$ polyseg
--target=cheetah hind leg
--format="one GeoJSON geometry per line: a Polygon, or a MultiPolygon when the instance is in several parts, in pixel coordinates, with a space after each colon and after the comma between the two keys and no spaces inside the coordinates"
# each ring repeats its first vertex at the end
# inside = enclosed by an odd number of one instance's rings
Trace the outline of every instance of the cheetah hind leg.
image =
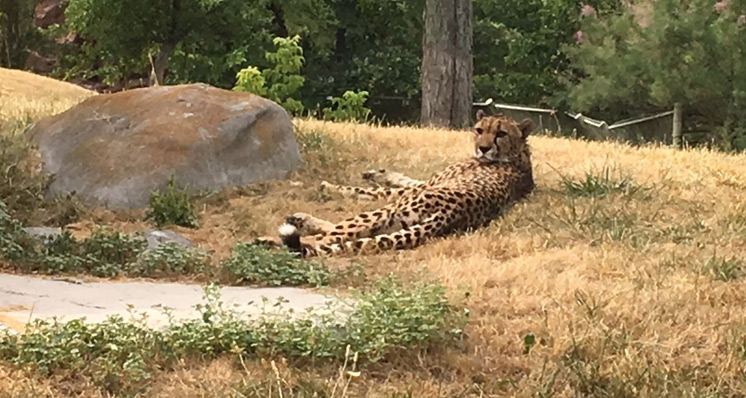
{"type": "Polygon", "coordinates": [[[426,218],[422,223],[410,226],[389,234],[380,234],[369,237],[333,243],[310,243],[301,240],[298,230],[294,227],[286,224],[281,227],[280,233],[289,250],[297,253],[303,257],[313,257],[321,255],[331,256],[345,254],[375,254],[390,250],[401,250],[414,249],[428,240],[440,235],[443,230],[444,225],[440,216],[426,218]]]}
{"type": "Polygon", "coordinates": [[[365,188],[349,186],[343,186],[330,183],[326,181],[322,181],[319,188],[322,191],[338,193],[344,197],[367,200],[374,200],[383,199],[390,201],[397,199],[416,188],[420,187],[426,183],[423,181],[414,179],[397,172],[388,171],[383,168],[378,170],[370,170],[361,174],[362,179],[369,181],[379,186],[374,188],[365,188]]]}
{"type": "Polygon", "coordinates": [[[365,180],[372,182],[378,185],[382,185],[394,188],[414,188],[422,186],[425,182],[420,180],[413,179],[398,172],[388,171],[385,169],[380,169],[378,170],[370,170],[361,174],[361,177],[365,180]]]}
{"type": "Polygon", "coordinates": [[[388,188],[384,187],[374,188],[367,188],[347,186],[343,186],[330,183],[326,181],[322,181],[319,188],[322,191],[341,194],[344,198],[349,198],[367,200],[376,200],[383,199],[389,202],[399,198],[411,191],[414,188],[388,188]]]}
{"type": "MultiPolygon", "coordinates": [[[[300,247],[300,236],[296,234],[288,234],[286,229],[279,228],[278,232],[280,235],[279,237],[265,236],[256,238],[252,243],[253,245],[261,247],[271,251],[279,250],[283,248],[289,248],[300,247]]],[[[297,250],[290,250],[294,252],[299,253],[297,250]]],[[[282,225],[288,227],[285,223],[282,225]]]]}
{"type": "MultiPolygon", "coordinates": [[[[307,219],[289,217],[284,225],[289,225],[298,229],[297,233],[313,244],[338,243],[383,233],[393,232],[407,226],[419,222],[420,218],[419,212],[414,211],[400,212],[395,211],[393,203],[378,209],[361,213],[352,217],[347,218],[335,224],[326,226],[327,232],[310,236],[304,234],[304,229],[309,230],[305,226],[307,219]]],[[[312,220],[316,218],[305,214],[312,220]]]]}

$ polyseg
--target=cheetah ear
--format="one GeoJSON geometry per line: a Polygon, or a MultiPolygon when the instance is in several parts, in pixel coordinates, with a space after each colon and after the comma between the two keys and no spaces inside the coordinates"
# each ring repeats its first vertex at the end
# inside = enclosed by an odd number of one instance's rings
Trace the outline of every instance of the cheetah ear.
{"type": "Polygon", "coordinates": [[[533,122],[529,119],[525,119],[519,123],[518,127],[520,130],[524,139],[531,133],[534,127],[533,122]]]}
{"type": "Polygon", "coordinates": [[[485,115],[485,114],[484,110],[480,109],[479,109],[476,114],[476,120],[478,121],[482,119],[485,115]]]}

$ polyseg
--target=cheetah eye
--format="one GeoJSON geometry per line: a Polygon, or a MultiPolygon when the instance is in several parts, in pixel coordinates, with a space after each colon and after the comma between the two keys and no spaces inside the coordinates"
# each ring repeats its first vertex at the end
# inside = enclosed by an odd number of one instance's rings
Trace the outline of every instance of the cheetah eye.
{"type": "Polygon", "coordinates": [[[477,129],[476,127],[476,133],[480,135],[483,133],[483,129],[478,127],[477,129]]]}
{"type": "Polygon", "coordinates": [[[495,134],[497,138],[501,138],[507,135],[507,132],[501,130],[497,130],[495,134]]]}

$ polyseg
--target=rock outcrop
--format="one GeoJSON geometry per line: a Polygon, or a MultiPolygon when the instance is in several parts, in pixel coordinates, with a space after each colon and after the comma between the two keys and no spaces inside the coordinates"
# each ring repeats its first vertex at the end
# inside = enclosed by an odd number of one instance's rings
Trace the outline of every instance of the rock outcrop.
{"type": "Polygon", "coordinates": [[[38,144],[45,170],[54,177],[49,189],[51,194],[74,193],[85,203],[120,209],[138,208],[147,205],[151,190],[163,188],[172,174],[177,185],[188,186],[194,191],[217,190],[229,185],[241,186],[260,180],[281,178],[300,166],[300,156],[289,114],[276,103],[249,93],[224,90],[201,84],[145,88],[91,97],[65,112],[40,121],[28,134],[38,144]]]}
{"type": "Polygon", "coordinates": [[[35,27],[45,28],[55,24],[64,24],[65,20],[65,13],[64,15],[65,8],[62,0],[42,0],[35,6],[33,23],[35,27]]]}

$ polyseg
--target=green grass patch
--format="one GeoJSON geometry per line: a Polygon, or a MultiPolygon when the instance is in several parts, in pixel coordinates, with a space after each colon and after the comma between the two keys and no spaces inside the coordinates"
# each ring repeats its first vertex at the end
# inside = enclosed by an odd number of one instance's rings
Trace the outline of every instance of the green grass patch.
{"type": "Polygon", "coordinates": [[[572,196],[585,197],[599,197],[614,194],[620,194],[630,196],[643,191],[644,187],[636,183],[630,176],[614,170],[608,166],[596,171],[586,172],[584,177],[579,179],[575,179],[560,175],[561,179],[560,184],[565,191],[572,196]]]}
{"type": "Polygon", "coordinates": [[[708,274],[715,280],[728,282],[742,277],[746,274],[746,268],[741,260],[736,257],[731,257],[727,258],[714,255],[705,261],[701,269],[703,273],[708,274]]]}
{"type": "MultiPolygon", "coordinates": [[[[531,215],[527,218],[533,225],[538,226],[553,242],[564,237],[574,240],[586,241],[593,245],[598,245],[608,242],[623,242],[638,248],[647,244],[653,239],[653,231],[646,227],[637,214],[621,209],[610,209],[607,204],[594,200],[588,203],[580,203],[576,198],[561,198],[558,203],[540,214],[531,215]]],[[[554,244],[560,244],[559,240],[554,244]]]]}
{"type": "Polygon", "coordinates": [[[320,286],[327,285],[331,278],[331,272],[320,262],[302,260],[294,254],[284,250],[273,252],[256,245],[240,242],[235,245],[229,258],[221,262],[220,267],[224,279],[234,281],[235,283],[262,284],[270,286],[293,285],[309,285],[320,286]]]}
{"type": "Polygon", "coordinates": [[[303,260],[286,250],[269,250],[260,246],[240,242],[236,244],[230,257],[213,267],[213,258],[207,253],[196,248],[189,248],[173,243],[165,243],[147,251],[147,240],[140,234],[128,234],[102,227],[93,230],[90,237],[78,242],[67,230],[59,235],[37,240],[28,235],[19,221],[11,217],[6,206],[0,201],[0,260],[5,260],[14,270],[26,273],[57,274],[86,274],[101,277],[127,276],[136,277],[190,276],[203,281],[219,281],[224,284],[239,285],[296,286],[300,285],[323,286],[328,284],[335,275],[346,279],[350,270],[343,270],[332,273],[323,262],[303,260]]]}
{"type": "Polygon", "coordinates": [[[153,277],[163,277],[183,275],[210,275],[211,269],[211,258],[209,254],[201,250],[194,248],[188,248],[173,242],[166,242],[159,245],[155,248],[141,253],[135,261],[129,264],[127,272],[130,275],[153,277]]]}
{"type": "Polygon", "coordinates": [[[0,334],[0,360],[46,376],[53,374],[64,377],[85,377],[107,393],[130,396],[145,392],[154,371],[172,366],[177,361],[190,358],[213,358],[228,354],[249,358],[280,356],[307,362],[312,360],[343,361],[355,352],[361,364],[376,362],[400,355],[415,359],[418,351],[432,347],[453,344],[460,338],[467,319],[465,310],[449,303],[442,286],[436,282],[421,283],[407,286],[390,276],[378,281],[369,291],[356,293],[353,307],[345,318],[333,312],[311,312],[297,317],[266,314],[253,319],[224,308],[216,286],[206,287],[204,303],[198,306],[199,318],[184,322],[172,322],[163,330],[152,329],[141,322],[128,322],[120,317],[112,317],[101,323],[88,323],[78,320],[63,323],[37,320],[22,334],[0,334]]]}

